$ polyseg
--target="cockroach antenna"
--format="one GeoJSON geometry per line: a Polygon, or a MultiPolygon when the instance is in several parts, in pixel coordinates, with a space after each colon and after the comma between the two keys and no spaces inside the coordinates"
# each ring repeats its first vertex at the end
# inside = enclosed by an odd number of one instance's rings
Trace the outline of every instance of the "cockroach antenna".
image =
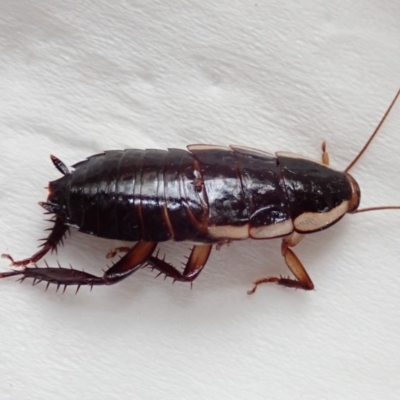
{"type": "Polygon", "coordinates": [[[377,126],[372,134],[366,143],[354,159],[345,170],[345,172],[347,172],[354,166],[364,153],[380,129],[390,112],[397,100],[400,94],[400,88],[391,103],[384,115],[377,126]]]}
{"type": "MultiPolygon", "coordinates": [[[[380,121],[372,134],[366,143],[361,150],[354,159],[345,170],[346,173],[355,165],[367,149],[379,131],[400,95],[400,89],[399,89],[387,110],[380,121]]],[[[370,211],[387,210],[391,210],[400,209],[400,206],[379,206],[375,207],[371,207],[354,210],[353,214],[358,213],[370,211]]]]}

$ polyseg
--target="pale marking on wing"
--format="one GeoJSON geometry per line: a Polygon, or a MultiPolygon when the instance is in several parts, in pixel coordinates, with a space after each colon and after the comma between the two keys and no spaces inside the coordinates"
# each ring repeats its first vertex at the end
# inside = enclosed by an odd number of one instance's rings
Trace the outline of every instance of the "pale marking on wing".
{"type": "Polygon", "coordinates": [[[318,230],[322,228],[330,225],[339,219],[347,212],[348,208],[348,201],[346,200],[339,205],[328,212],[324,213],[320,213],[306,212],[298,216],[294,221],[294,228],[302,232],[309,232],[318,230]]]}
{"type": "Polygon", "coordinates": [[[208,226],[208,233],[212,236],[216,238],[227,239],[238,240],[243,239],[247,239],[249,236],[249,226],[250,225],[246,224],[241,226],[223,225],[219,226],[208,226]]]}
{"type": "Polygon", "coordinates": [[[191,144],[193,145],[188,145],[187,148],[190,151],[195,151],[214,150],[219,150],[230,151],[232,150],[228,147],[218,145],[200,144],[191,144]]]}
{"type": "Polygon", "coordinates": [[[264,226],[254,227],[250,228],[249,234],[251,238],[258,239],[266,239],[278,237],[287,235],[292,233],[294,229],[293,227],[293,223],[291,219],[282,222],[264,226]]]}
{"type": "Polygon", "coordinates": [[[230,148],[235,151],[240,152],[241,150],[243,151],[252,153],[257,154],[262,156],[266,156],[275,158],[275,155],[271,153],[267,152],[257,149],[245,146],[234,145],[230,145],[230,148]]]}

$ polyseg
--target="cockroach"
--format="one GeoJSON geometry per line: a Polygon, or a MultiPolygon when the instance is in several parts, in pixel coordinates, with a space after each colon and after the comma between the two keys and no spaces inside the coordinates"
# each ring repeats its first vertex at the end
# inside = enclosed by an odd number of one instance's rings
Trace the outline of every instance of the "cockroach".
{"type": "Polygon", "coordinates": [[[361,195],[359,186],[349,172],[368,147],[379,130],[400,94],[399,90],[383,117],[365,145],[343,173],[329,167],[329,159],[324,143],[321,163],[296,154],[281,152],[273,154],[246,147],[196,144],[187,146],[187,150],[171,148],[167,150],[114,150],[94,155],[74,165],[71,172],[59,158],[50,156],[54,165],[63,176],[49,183],[48,201],[39,203],[48,213],[53,215],[54,226],[39,251],[30,257],[17,262],[8,254],[2,255],[11,261],[13,267],[22,267],[0,274],[0,278],[19,276],[21,281],[31,277],[34,284],[42,281],[59,286],[77,285],[77,291],[81,285],[109,285],[119,282],[145,266],[149,266],[176,281],[193,282],[199,275],[208,260],[213,245],[220,246],[235,240],[254,239],[260,240],[282,238],[281,252],[287,265],[295,278],[271,277],[258,279],[248,294],[254,293],[260,283],[273,283],[287,287],[310,290],[315,287],[304,267],[292,249],[307,235],[328,228],[340,220],[345,214],[388,209],[400,209],[400,205],[358,209],[361,195]],[[37,267],[36,263],[59,245],[70,228],[101,238],[138,242],[134,246],[114,249],[108,256],[112,257],[120,251],[127,253],[100,277],[76,269],[57,267],[37,267]],[[157,243],[170,240],[191,242],[194,246],[182,272],[169,263],[156,252],[157,243]]]}

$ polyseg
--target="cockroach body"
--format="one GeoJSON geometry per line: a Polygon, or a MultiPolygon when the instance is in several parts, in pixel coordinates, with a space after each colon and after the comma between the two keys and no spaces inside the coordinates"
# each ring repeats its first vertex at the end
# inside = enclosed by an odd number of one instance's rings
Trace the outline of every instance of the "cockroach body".
{"type": "MultiPolygon", "coordinates": [[[[21,275],[21,280],[33,277],[34,283],[42,281],[66,286],[71,285],[106,285],[118,282],[147,265],[178,281],[192,282],[205,266],[213,245],[220,245],[234,240],[282,238],[282,255],[296,279],[271,277],[259,279],[249,293],[253,293],[260,283],[272,282],[284,286],[310,290],[314,285],[300,261],[291,248],[298,244],[305,235],[325,229],[337,222],[347,213],[373,210],[369,209],[359,210],[360,192],[358,184],[348,172],[365,150],[377,132],[400,93],[399,91],[374,133],[356,158],[343,173],[329,167],[329,159],[323,143],[322,164],[295,154],[280,152],[272,154],[249,148],[237,146],[189,145],[187,149],[149,150],[114,150],[95,155],[74,165],[72,173],[57,157],[51,157],[54,164],[64,176],[49,183],[49,194],[46,203],[40,203],[48,213],[54,214],[54,227],[40,250],[31,257],[20,261],[14,261],[10,255],[2,255],[12,261],[13,266],[23,268],[0,274],[0,278],[21,275]],[[108,254],[112,257],[118,251],[126,251],[125,255],[100,278],[76,269],[27,267],[31,263],[37,263],[48,251],[56,249],[70,227],[85,233],[104,238],[139,242],[131,248],[119,248],[108,254]],[[192,242],[194,247],[182,273],[155,253],[157,243],[170,240],[192,242]]],[[[395,206],[372,208],[377,209],[400,208],[395,206]]]]}

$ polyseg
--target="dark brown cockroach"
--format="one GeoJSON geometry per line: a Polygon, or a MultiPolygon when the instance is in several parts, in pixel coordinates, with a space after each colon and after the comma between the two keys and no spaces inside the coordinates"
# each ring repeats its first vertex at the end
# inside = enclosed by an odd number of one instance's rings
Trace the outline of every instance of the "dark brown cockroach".
{"type": "Polygon", "coordinates": [[[54,225],[50,234],[39,251],[27,259],[16,261],[8,254],[2,255],[11,261],[13,266],[22,268],[0,274],[0,278],[21,275],[21,280],[32,278],[35,284],[42,281],[60,286],[76,285],[78,290],[81,285],[109,285],[121,281],[142,267],[149,266],[178,281],[192,282],[205,266],[213,245],[219,246],[232,240],[282,238],[281,254],[296,279],[272,277],[258,279],[249,294],[253,293],[259,284],[269,282],[310,291],[314,285],[300,261],[291,248],[298,244],[305,235],[325,229],[337,222],[347,213],[400,208],[396,206],[359,209],[360,191],[358,184],[348,172],[364,152],[378,131],[400,94],[400,89],[379,124],[364,147],[343,173],[329,167],[329,158],[323,145],[322,164],[294,154],[281,152],[271,154],[245,147],[233,146],[190,145],[187,149],[109,151],[95,155],[74,165],[72,173],[57,157],[51,156],[54,165],[64,176],[50,183],[47,202],[39,204],[50,214],[54,214],[54,225]],[[56,249],[70,227],[81,232],[104,238],[139,242],[131,248],[119,248],[109,252],[112,257],[120,250],[127,253],[100,277],[75,269],[47,267],[41,269],[35,265],[48,251],[56,249]],[[194,246],[182,273],[155,253],[157,243],[169,240],[192,242],[194,246]],[[33,262],[36,267],[26,267],[33,262]]]}

